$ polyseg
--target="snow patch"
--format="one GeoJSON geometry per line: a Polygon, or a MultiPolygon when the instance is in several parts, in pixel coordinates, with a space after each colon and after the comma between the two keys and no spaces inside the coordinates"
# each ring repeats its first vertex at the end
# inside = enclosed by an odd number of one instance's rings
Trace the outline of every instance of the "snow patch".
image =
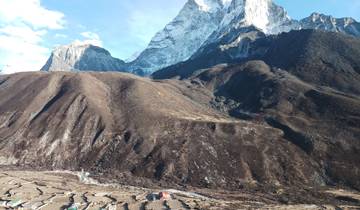
{"type": "Polygon", "coordinates": [[[19,160],[12,156],[8,157],[0,156],[0,165],[13,165],[17,164],[19,160]]]}
{"type": "Polygon", "coordinates": [[[272,0],[245,0],[245,21],[247,25],[253,25],[258,28],[262,30],[265,33],[269,32],[267,28],[270,22],[269,21],[269,15],[270,17],[269,10],[269,5],[271,1],[272,0]]]}
{"type": "Polygon", "coordinates": [[[51,55],[46,64],[42,67],[41,71],[77,71],[81,70],[94,71],[119,71],[123,70],[124,62],[119,59],[112,57],[108,51],[103,48],[96,46],[96,43],[89,42],[85,41],[75,41],[68,45],[59,46],[54,49],[51,55]]]}
{"type": "Polygon", "coordinates": [[[205,0],[195,0],[195,1],[199,7],[199,9],[206,12],[210,11],[211,7],[205,3],[205,0]]]}
{"type": "Polygon", "coordinates": [[[222,0],[222,3],[225,9],[227,9],[230,5],[232,1],[233,0],[222,0]]]}
{"type": "MultiPolygon", "coordinates": [[[[60,140],[56,139],[50,146],[50,147],[46,155],[49,156],[51,155],[56,148],[56,146],[57,148],[60,142],[60,140]]],[[[55,165],[55,162],[54,163],[55,165]]]]}
{"type": "Polygon", "coordinates": [[[205,200],[214,200],[212,199],[204,196],[194,192],[188,192],[172,189],[168,189],[164,191],[175,194],[183,195],[189,197],[195,198],[199,198],[205,200]]]}
{"type": "Polygon", "coordinates": [[[66,141],[70,140],[70,138],[71,132],[69,128],[67,128],[64,133],[63,138],[63,142],[68,142],[66,141]]]}
{"type": "Polygon", "coordinates": [[[39,144],[41,148],[45,148],[46,147],[50,136],[50,132],[48,130],[41,138],[39,142],[39,144]]]}

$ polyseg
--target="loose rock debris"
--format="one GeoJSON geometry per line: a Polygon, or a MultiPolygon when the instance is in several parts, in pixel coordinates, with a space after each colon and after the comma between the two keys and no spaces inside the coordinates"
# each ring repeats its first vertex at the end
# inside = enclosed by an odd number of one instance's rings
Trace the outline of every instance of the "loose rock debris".
{"type": "MultiPolygon", "coordinates": [[[[267,204],[259,202],[232,200],[225,200],[210,198],[194,193],[175,190],[159,190],[140,188],[125,186],[85,184],[75,175],[64,173],[51,172],[17,171],[4,171],[0,173],[0,209],[31,209],[54,210],[58,209],[65,210],[160,210],[179,210],[202,209],[217,210],[230,209],[289,209],[307,209],[311,210],[330,209],[360,209],[360,206],[336,206],[324,205],[320,206],[316,205],[289,205],[267,204]]],[[[350,192],[339,190],[328,192],[336,195],[355,199],[359,199],[359,194],[353,194],[350,192]]]]}

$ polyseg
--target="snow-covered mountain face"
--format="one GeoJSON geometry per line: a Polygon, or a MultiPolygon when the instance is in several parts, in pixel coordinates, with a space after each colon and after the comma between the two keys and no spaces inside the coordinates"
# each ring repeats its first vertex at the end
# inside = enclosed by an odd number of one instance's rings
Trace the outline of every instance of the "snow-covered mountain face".
{"type": "Polygon", "coordinates": [[[290,19],[284,9],[276,5],[270,0],[189,0],[180,12],[178,16],[161,31],[156,34],[146,49],[140,55],[136,60],[128,65],[130,70],[141,69],[148,73],[150,73],[162,68],[184,61],[191,57],[202,46],[214,42],[235,29],[238,29],[243,27],[254,26],[266,34],[272,34],[290,30],[298,27],[298,23],[290,19]]]}
{"type": "Polygon", "coordinates": [[[227,10],[219,27],[191,58],[195,58],[200,53],[205,53],[210,50],[209,48],[216,46],[223,51],[236,48],[235,55],[229,55],[232,57],[234,56],[243,58],[249,56],[249,50],[247,46],[253,41],[265,35],[277,34],[283,32],[287,32],[293,29],[298,29],[299,25],[297,21],[292,21],[283,8],[273,3],[272,0],[233,0],[227,9],[227,10]]]}
{"type": "Polygon", "coordinates": [[[251,26],[251,25],[256,27],[262,31],[267,34],[273,34],[285,31],[288,31],[296,27],[296,22],[292,21],[288,16],[286,12],[282,7],[278,6],[271,1],[273,0],[233,0],[230,5],[221,23],[219,30],[221,31],[232,28],[237,28],[251,26]]]}
{"type": "Polygon", "coordinates": [[[84,70],[93,71],[122,71],[125,63],[119,59],[112,57],[110,53],[106,50],[102,48],[89,44],[83,44],[75,42],[73,44],[58,47],[53,51],[50,57],[47,62],[41,70],[44,71],[80,71],[84,70]]]}
{"type": "Polygon", "coordinates": [[[161,31],[155,35],[148,46],[139,56],[136,60],[129,65],[130,70],[134,70],[141,69],[146,72],[152,72],[159,69],[188,59],[218,27],[224,15],[224,8],[228,1],[226,0],[189,0],[182,9],[176,18],[171,22],[161,31]]]}
{"type": "Polygon", "coordinates": [[[272,35],[293,30],[308,29],[320,29],[328,31],[340,32],[356,36],[360,36],[360,24],[353,19],[349,18],[336,19],[332,17],[315,13],[309,17],[299,21],[290,18],[284,8],[275,4],[272,0],[189,0],[176,18],[154,37],[149,45],[140,55],[135,61],[130,64],[130,70],[137,69],[142,69],[149,73],[153,72],[160,69],[195,57],[201,53],[205,53],[212,47],[216,47],[228,50],[237,48],[235,55],[242,57],[246,57],[249,51],[246,46],[253,40],[255,40],[254,34],[262,38],[262,33],[266,35],[272,35]],[[248,28],[254,27],[254,33],[248,33],[248,28]],[[246,34],[242,33],[247,30],[246,34]]]}
{"type": "Polygon", "coordinates": [[[233,0],[224,8],[226,11],[223,18],[218,27],[194,54],[186,61],[165,68],[151,75],[155,78],[169,78],[179,76],[186,76],[199,69],[207,68],[222,63],[236,63],[244,60],[261,58],[265,55],[271,44],[271,39],[281,33],[293,30],[308,29],[318,29],[328,31],[340,32],[351,35],[360,36],[359,29],[359,23],[350,18],[335,19],[329,16],[321,15],[316,13],[300,21],[292,20],[284,9],[276,4],[271,0],[233,0]]]}
{"type": "Polygon", "coordinates": [[[73,44],[57,48],[53,53],[43,69],[48,71],[96,70],[96,71],[123,70],[141,75],[148,75],[160,69],[216,52],[234,59],[246,58],[263,50],[250,47],[259,38],[292,30],[309,29],[317,29],[344,33],[360,37],[360,24],[351,18],[345,18],[337,19],[330,16],[314,13],[309,17],[299,21],[291,19],[283,8],[277,5],[271,0],[188,0],[178,15],[158,33],[154,36],[146,49],[129,60],[125,63],[118,59],[111,57],[110,53],[104,49],[88,45],[73,44]]]}
{"type": "Polygon", "coordinates": [[[336,32],[340,32],[356,36],[360,36],[360,23],[351,18],[335,18],[331,16],[326,15],[317,13],[313,13],[308,17],[300,21],[301,25],[302,28],[307,29],[316,29],[329,31],[336,32]]]}

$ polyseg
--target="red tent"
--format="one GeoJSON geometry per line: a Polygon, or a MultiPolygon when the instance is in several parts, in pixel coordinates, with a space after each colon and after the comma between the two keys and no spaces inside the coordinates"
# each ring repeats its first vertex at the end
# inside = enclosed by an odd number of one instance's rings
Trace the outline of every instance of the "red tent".
{"type": "Polygon", "coordinates": [[[167,200],[171,199],[171,197],[170,193],[166,192],[160,192],[159,194],[159,198],[162,200],[167,200]]]}

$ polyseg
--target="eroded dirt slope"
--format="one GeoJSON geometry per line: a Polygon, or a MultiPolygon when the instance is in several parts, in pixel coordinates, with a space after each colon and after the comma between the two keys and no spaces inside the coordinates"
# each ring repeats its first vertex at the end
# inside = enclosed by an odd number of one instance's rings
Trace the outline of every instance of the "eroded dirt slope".
{"type": "Polygon", "coordinates": [[[149,185],[155,182],[162,185],[183,186],[187,185],[228,189],[238,189],[248,185],[323,185],[322,172],[317,162],[310,158],[305,151],[292,142],[284,138],[284,132],[265,123],[246,121],[233,118],[208,106],[213,97],[213,92],[207,88],[195,86],[189,81],[156,81],[119,73],[43,73],[37,72],[0,76],[0,111],[1,115],[0,138],[0,164],[45,169],[87,170],[111,179],[138,185],[149,185]]]}
{"type": "MultiPolygon", "coordinates": [[[[312,178],[325,185],[344,184],[360,190],[360,96],[350,91],[341,91],[335,82],[332,88],[321,82],[315,83],[309,83],[282,69],[270,67],[262,61],[251,61],[241,65],[219,66],[198,72],[189,79],[200,88],[205,88],[214,93],[214,98],[211,102],[214,108],[228,114],[233,117],[254,122],[262,122],[283,132],[283,137],[304,152],[308,160],[312,160],[319,173],[312,178]]],[[[309,71],[303,73],[310,77],[309,71]]],[[[293,163],[287,162],[286,166],[293,163]]],[[[279,164],[276,168],[282,168],[279,164]]]]}

